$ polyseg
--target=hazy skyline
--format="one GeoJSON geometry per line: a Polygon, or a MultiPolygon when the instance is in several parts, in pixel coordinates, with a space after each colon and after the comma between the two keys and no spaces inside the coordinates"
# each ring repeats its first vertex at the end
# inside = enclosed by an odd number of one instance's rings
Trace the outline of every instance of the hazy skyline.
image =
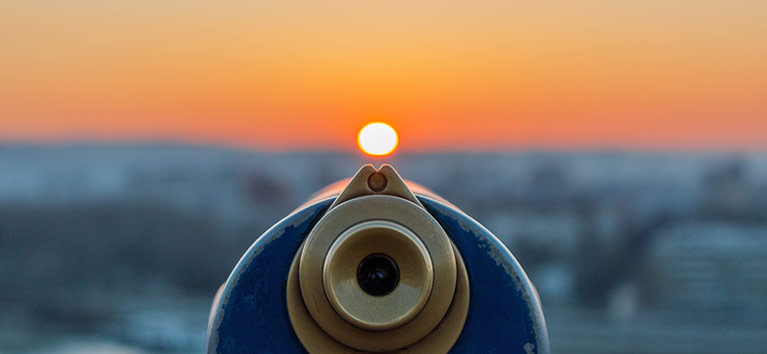
{"type": "Polygon", "coordinates": [[[163,140],[214,143],[270,149],[356,149],[356,133],[369,121],[388,121],[399,131],[401,151],[550,148],[695,149],[767,149],[767,1],[694,1],[690,0],[627,2],[601,1],[420,1],[354,2],[252,1],[208,3],[197,1],[140,1],[129,2],[53,1],[4,2],[0,10],[0,141],[163,140]]]}

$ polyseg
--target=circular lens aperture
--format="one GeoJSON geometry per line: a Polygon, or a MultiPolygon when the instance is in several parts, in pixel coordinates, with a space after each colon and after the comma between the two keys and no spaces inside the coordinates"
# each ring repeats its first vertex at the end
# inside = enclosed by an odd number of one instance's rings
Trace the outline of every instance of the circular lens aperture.
{"type": "Polygon", "coordinates": [[[384,296],[392,292],[397,286],[399,282],[399,270],[395,261],[389,256],[382,254],[371,254],[363,259],[360,263],[357,270],[357,280],[360,287],[366,293],[373,296],[384,296]]]}

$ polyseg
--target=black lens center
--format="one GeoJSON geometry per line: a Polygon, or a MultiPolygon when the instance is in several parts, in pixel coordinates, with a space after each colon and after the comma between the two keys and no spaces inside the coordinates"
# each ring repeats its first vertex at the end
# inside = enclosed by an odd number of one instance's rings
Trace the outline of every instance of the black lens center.
{"type": "Polygon", "coordinates": [[[383,296],[391,293],[397,286],[400,278],[398,267],[395,261],[387,255],[381,254],[371,254],[363,259],[360,263],[357,270],[357,280],[360,287],[368,294],[374,296],[383,296]]]}

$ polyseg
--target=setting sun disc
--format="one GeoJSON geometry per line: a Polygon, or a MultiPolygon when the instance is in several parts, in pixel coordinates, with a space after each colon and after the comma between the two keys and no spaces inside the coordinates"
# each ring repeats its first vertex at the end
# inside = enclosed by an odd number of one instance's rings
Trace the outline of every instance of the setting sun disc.
{"type": "Polygon", "coordinates": [[[398,144],[398,137],[396,132],[390,125],[383,123],[378,122],[374,123],[370,123],[361,129],[358,136],[358,143],[362,151],[370,155],[377,156],[382,156],[387,155],[394,151],[398,144]]]}

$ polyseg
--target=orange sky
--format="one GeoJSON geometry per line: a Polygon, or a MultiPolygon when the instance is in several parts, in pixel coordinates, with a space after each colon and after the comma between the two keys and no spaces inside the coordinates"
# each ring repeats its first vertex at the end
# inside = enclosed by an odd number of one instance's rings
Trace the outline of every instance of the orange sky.
{"type": "Polygon", "coordinates": [[[174,140],[228,144],[270,149],[356,149],[356,133],[367,121],[388,121],[400,131],[401,149],[415,151],[433,150],[554,148],[725,149],[767,149],[767,0],[708,0],[612,1],[605,0],[377,1],[220,1],[142,0],[121,2],[32,0],[0,3],[0,141],[37,140],[174,140]]]}

